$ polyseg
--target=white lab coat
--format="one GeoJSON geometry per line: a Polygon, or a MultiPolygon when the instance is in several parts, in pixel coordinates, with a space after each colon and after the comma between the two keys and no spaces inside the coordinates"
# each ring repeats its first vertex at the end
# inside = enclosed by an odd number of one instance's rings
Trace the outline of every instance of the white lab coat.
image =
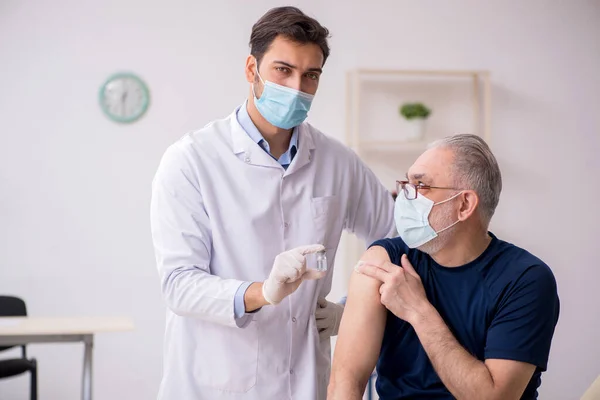
{"type": "Polygon", "coordinates": [[[317,298],[328,294],[331,286],[335,256],[342,231],[346,228],[369,242],[394,234],[392,196],[351,150],[305,123],[299,126],[299,150],[286,171],[248,136],[239,124],[234,111],[228,118],[216,121],[197,131],[188,134],[168,148],[162,159],[153,183],[151,225],[162,291],[168,308],[164,349],[164,370],[158,398],[162,400],[235,400],[325,399],[330,369],[330,341],[320,342],[314,315],[317,298]],[[268,276],[275,257],[286,249],[320,242],[326,246],[329,269],[326,277],[320,280],[303,282],[297,291],[276,306],[268,306],[237,321],[234,316],[234,295],[242,281],[264,281],[268,276]]]}

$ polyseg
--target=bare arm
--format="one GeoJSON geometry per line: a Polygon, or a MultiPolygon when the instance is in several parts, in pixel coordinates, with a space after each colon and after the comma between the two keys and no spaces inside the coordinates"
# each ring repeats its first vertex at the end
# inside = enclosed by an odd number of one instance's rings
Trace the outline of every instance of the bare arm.
{"type": "MultiPolygon", "coordinates": [[[[350,282],[349,293],[341,323],[334,355],[332,369],[327,398],[331,400],[358,400],[362,398],[367,383],[379,356],[385,325],[387,311],[379,299],[379,288],[381,283],[372,278],[353,272],[350,282]]],[[[366,251],[361,260],[378,263],[390,260],[386,251],[381,247],[375,246],[366,251]]]]}
{"type": "Polygon", "coordinates": [[[520,399],[535,370],[535,365],[511,360],[491,359],[481,362],[466,351],[455,338],[436,310],[432,307],[426,315],[413,324],[415,330],[436,371],[447,388],[457,399],[496,399],[501,400],[520,399]]]}

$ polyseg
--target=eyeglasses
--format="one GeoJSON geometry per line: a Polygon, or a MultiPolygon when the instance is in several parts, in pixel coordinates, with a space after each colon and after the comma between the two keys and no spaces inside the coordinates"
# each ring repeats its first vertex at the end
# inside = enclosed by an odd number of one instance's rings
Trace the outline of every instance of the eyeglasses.
{"type": "Polygon", "coordinates": [[[399,194],[401,190],[402,190],[407,200],[412,200],[416,199],[419,189],[427,190],[428,189],[434,189],[455,190],[465,190],[461,189],[449,187],[442,187],[432,186],[421,184],[416,185],[407,181],[396,181],[396,193],[399,194]]]}

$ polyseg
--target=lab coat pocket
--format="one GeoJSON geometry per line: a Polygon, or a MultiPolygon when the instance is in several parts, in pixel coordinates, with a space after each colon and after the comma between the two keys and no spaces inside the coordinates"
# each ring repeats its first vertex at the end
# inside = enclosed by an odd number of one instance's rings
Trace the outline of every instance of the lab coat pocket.
{"type": "Polygon", "coordinates": [[[213,325],[203,333],[203,337],[200,341],[201,345],[196,348],[197,369],[195,376],[199,384],[219,390],[242,393],[246,392],[256,385],[258,358],[258,321],[252,320],[249,325],[242,329],[213,325]]]}
{"type": "Polygon", "coordinates": [[[328,247],[328,235],[332,230],[338,210],[338,197],[334,195],[333,196],[317,197],[311,199],[311,209],[314,225],[314,231],[316,243],[320,243],[328,247]]]}

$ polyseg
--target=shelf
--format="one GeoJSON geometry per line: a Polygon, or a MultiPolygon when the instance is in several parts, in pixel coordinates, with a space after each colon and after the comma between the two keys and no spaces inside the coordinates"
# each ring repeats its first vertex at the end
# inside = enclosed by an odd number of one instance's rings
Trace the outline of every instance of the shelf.
{"type": "Polygon", "coordinates": [[[353,71],[356,72],[360,75],[410,75],[433,76],[460,76],[464,77],[483,76],[489,75],[489,71],[467,70],[405,70],[383,69],[358,69],[353,71]]]}
{"type": "MultiPolygon", "coordinates": [[[[373,171],[381,182],[394,182],[400,172],[404,173],[419,156],[426,151],[430,142],[455,132],[471,132],[484,138],[489,145],[491,138],[491,85],[490,72],[485,70],[449,70],[361,68],[346,71],[346,142],[373,171]],[[410,140],[412,129],[400,117],[398,111],[400,106],[406,102],[422,102],[433,110],[420,139],[410,140]]],[[[345,243],[348,261],[353,262],[359,259],[363,251],[362,245],[356,237],[349,235],[345,243]]],[[[349,283],[350,271],[344,274],[345,283],[349,283]]]]}
{"type": "Polygon", "coordinates": [[[429,142],[425,141],[402,141],[363,141],[356,145],[352,146],[355,150],[360,149],[360,151],[364,151],[369,153],[378,152],[386,153],[393,152],[399,152],[420,153],[426,151],[429,142]]]}
{"type": "MultiPolygon", "coordinates": [[[[431,130],[437,132],[472,132],[481,136],[489,143],[491,139],[490,102],[490,72],[486,70],[449,70],[365,68],[347,70],[346,83],[346,143],[358,148],[363,143],[378,150],[386,150],[387,143],[372,144],[371,141],[393,141],[391,150],[399,148],[393,135],[382,135],[378,137],[365,138],[361,132],[384,132],[390,130],[402,130],[390,116],[397,115],[398,106],[406,102],[422,102],[433,106],[434,114],[431,130]],[[363,120],[365,116],[372,121],[365,127],[363,120]],[[439,119],[447,120],[445,125],[440,126],[439,119]],[[460,101],[448,100],[452,97],[459,97],[460,101]],[[381,107],[373,106],[381,103],[381,107]]],[[[415,144],[411,143],[399,149],[415,150],[415,144]]]]}

